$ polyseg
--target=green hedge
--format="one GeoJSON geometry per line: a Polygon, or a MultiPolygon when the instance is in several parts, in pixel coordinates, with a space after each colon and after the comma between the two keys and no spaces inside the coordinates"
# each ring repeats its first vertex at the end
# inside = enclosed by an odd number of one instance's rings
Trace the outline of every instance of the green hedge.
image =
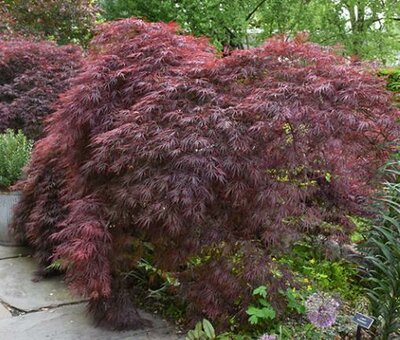
{"type": "Polygon", "coordinates": [[[26,136],[20,131],[16,133],[9,129],[4,133],[0,135],[0,190],[9,188],[12,185],[21,177],[22,169],[28,161],[32,147],[32,142],[26,138],[26,136]]]}

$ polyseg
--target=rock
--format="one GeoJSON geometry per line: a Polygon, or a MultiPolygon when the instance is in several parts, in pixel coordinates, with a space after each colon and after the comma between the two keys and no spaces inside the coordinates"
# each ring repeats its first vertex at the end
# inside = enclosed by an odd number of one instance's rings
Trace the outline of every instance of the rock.
{"type": "Polygon", "coordinates": [[[0,303],[0,320],[3,319],[9,318],[13,316],[12,315],[8,309],[0,303]]]}
{"type": "Polygon", "coordinates": [[[367,262],[365,258],[361,252],[357,250],[355,245],[353,244],[344,244],[342,247],[342,257],[347,260],[351,262],[355,263],[359,265],[365,266],[367,262]]]}
{"type": "Polygon", "coordinates": [[[341,248],[340,244],[337,241],[329,239],[324,242],[323,242],[321,246],[324,251],[325,251],[326,255],[329,259],[336,260],[340,258],[341,256],[341,248]]]}
{"type": "Polygon", "coordinates": [[[44,280],[36,283],[31,280],[34,272],[37,268],[35,261],[30,258],[13,258],[0,260],[0,301],[3,301],[9,305],[16,308],[27,312],[37,310],[41,308],[58,306],[64,304],[76,303],[83,300],[81,298],[72,296],[63,281],[62,276],[44,280]]]}
{"type": "Polygon", "coordinates": [[[0,260],[4,259],[17,257],[26,256],[30,254],[30,250],[27,248],[22,247],[4,246],[0,246],[0,260]]]}
{"type": "Polygon", "coordinates": [[[334,260],[343,259],[347,261],[352,262],[358,265],[365,265],[366,262],[363,254],[356,249],[356,244],[341,244],[333,239],[328,239],[318,238],[317,243],[322,251],[324,252],[328,259],[334,260]]]}
{"type": "Polygon", "coordinates": [[[76,304],[78,305],[65,306],[38,312],[23,315],[5,320],[0,320],[0,339],[5,340],[66,340],[133,340],[174,340],[179,338],[175,333],[173,328],[164,321],[142,311],[141,315],[145,318],[152,321],[153,326],[151,328],[134,331],[117,332],[94,327],[90,319],[85,316],[85,304],[76,304]]]}

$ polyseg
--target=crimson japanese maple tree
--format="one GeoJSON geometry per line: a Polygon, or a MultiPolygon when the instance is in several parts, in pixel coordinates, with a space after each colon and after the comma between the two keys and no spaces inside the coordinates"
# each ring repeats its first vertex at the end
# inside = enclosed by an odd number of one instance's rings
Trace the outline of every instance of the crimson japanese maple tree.
{"type": "Polygon", "coordinates": [[[41,42],[26,40],[15,36],[11,37],[1,36],[0,41],[0,132],[8,128],[16,130],[22,129],[29,138],[36,139],[42,134],[42,119],[56,110],[54,104],[59,94],[68,88],[70,79],[76,74],[80,66],[82,54],[81,49],[72,45],[68,46],[58,47],[54,43],[41,41],[41,42]]]}
{"type": "Polygon", "coordinates": [[[271,302],[276,309],[283,303],[278,292],[290,279],[290,273],[270,258],[289,251],[292,244],[306,235],[331,235],[344,239],[353,228],[350,216],[363,213],[369,194],[376,189],[376,170],[383,164],[400,133],[396,121],[398,114],[382,81],[363,68],[319,46],[294,40],[272,39],[259,48],[235,52],[224,58],[218,56],[206,40],[180,34],[175,25],[128,19],[103,25],[94,41],[81,73],[74,80],[71,89],[63,94],[56,111],[48,121],[45,137],[36,144],[25,180],[17,186],[23,193],[12,227],[16,237],[31,244],[42,267],[40,273],[45,276],[51,262],[60,264],[70,288],[89,298],[89,309],[99,322],[119,329],[139,327],[143,324],[135,310],[135,287],[129,275],[145,252],[143,244],[151,244],[153,265],[176,276],[180,281],[179,292],[187,304],[189,315],[195,318],[203,316],[224,326],[231,314],[243,319],[254,286],[267,284],[271,302]]]}

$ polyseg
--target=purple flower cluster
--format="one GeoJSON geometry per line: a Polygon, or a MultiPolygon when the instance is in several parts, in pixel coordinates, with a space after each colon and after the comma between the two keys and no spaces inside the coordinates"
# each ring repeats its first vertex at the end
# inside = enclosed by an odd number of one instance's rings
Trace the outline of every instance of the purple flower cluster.
{"type": "Polygon", "coordinates": [[[277,340],[277,336],[275,335],[271,335],[265,334],[261,336],[258,340],[277,340]]]}
{"type": "Polygon", "coordinates": [[[305,304],[308,318],[312,324],[319,328],[323,328],[332,326],[335,322],[338,314],[340,305],[338,301],[327,294],[321,292],[312,294],[307,300],[305,304]]]}

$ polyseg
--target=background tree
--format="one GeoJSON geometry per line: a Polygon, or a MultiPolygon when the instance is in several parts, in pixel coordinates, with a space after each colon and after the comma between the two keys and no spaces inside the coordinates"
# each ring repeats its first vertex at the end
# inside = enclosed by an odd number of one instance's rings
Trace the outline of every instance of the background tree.
{"type": "Polygon", "coordinates": [[[9,14],[8,9],[5,5],[3,0],[0,0],[0,32],[2,35],[9,34],[13,33],[13,29],[12,29],[14,25],[12,16],[9,14]]]}
{"type": "Polygon", "coordinates": [[[175,21],[179,23],[184,30],[198,36],[208,36],[214,44],[221,49],[225,46],[238,47],[242,47],[245,42],[246,31],[248,26],[247,16],[251,13],[257,4],[256,0],[184,0],[172,0],[160,1],[154,0],[144,1],[118,0],[114,1],[106,0],[99,0],[100,8],[105,19],[110,20],[134,16],[143,18],[150,21],[162,21],[166,22],[175,21]]]}
{"type": "Polygon", "coordinates": [[[168,0],[164,1],[144,0],[99,0],[103,15],[108,20],[124,17],[135,16],[142,17],[151,21],[177,21],[187,31],[196,35],[205,35],[211,38],[212,42],[220,48],[225,45],[236,47],[241,47],[247,43],[254,44],[254,37],[247,33],[249,28],[257,28],[264,31],[257,36],[258,43],[275,34],[288,34],[294,36],[296,32],[307,31],[311,41],[326,45],[340,44],[344,46],[346,53],[369,59],[378,58],[384,61],[394,61],[400,48],[399,32],[400,2],[396,0],[340,0],[336,1],[314,0],[251,0],[247,1],[243,0],[220,1],[214,0],[168,0]]]}
{"type": "Polygon", "coordinates": [[[54,40],[61,44],[70,42],[85,43],[90,39],[92,30],[95,22],[95,8],[92,0],[0,0],[0,4],[3,9],[8,15],[8,17],[3,17],[0,21],[3,27],[6,19],[9,27],[10,22],[14,30],[26,35],[35,35],[54,40]]]}
{"type": "Polygon", "coordinates": [[[310,40],[319,43],[328,45],[343,44],[347,53],[370,59],[378,58],[383,60],[394,59],[400,47],[399,38],[400,2],[396,0],[340,0],[336,1],[314,0],[291,0],[285,1],[269,0],[264,2],[257,13],[257,25],[265,30],[266,35],[277,33],[289,33],[293,34],[299,31],[305,31],[309,33],[310,40]]]}

